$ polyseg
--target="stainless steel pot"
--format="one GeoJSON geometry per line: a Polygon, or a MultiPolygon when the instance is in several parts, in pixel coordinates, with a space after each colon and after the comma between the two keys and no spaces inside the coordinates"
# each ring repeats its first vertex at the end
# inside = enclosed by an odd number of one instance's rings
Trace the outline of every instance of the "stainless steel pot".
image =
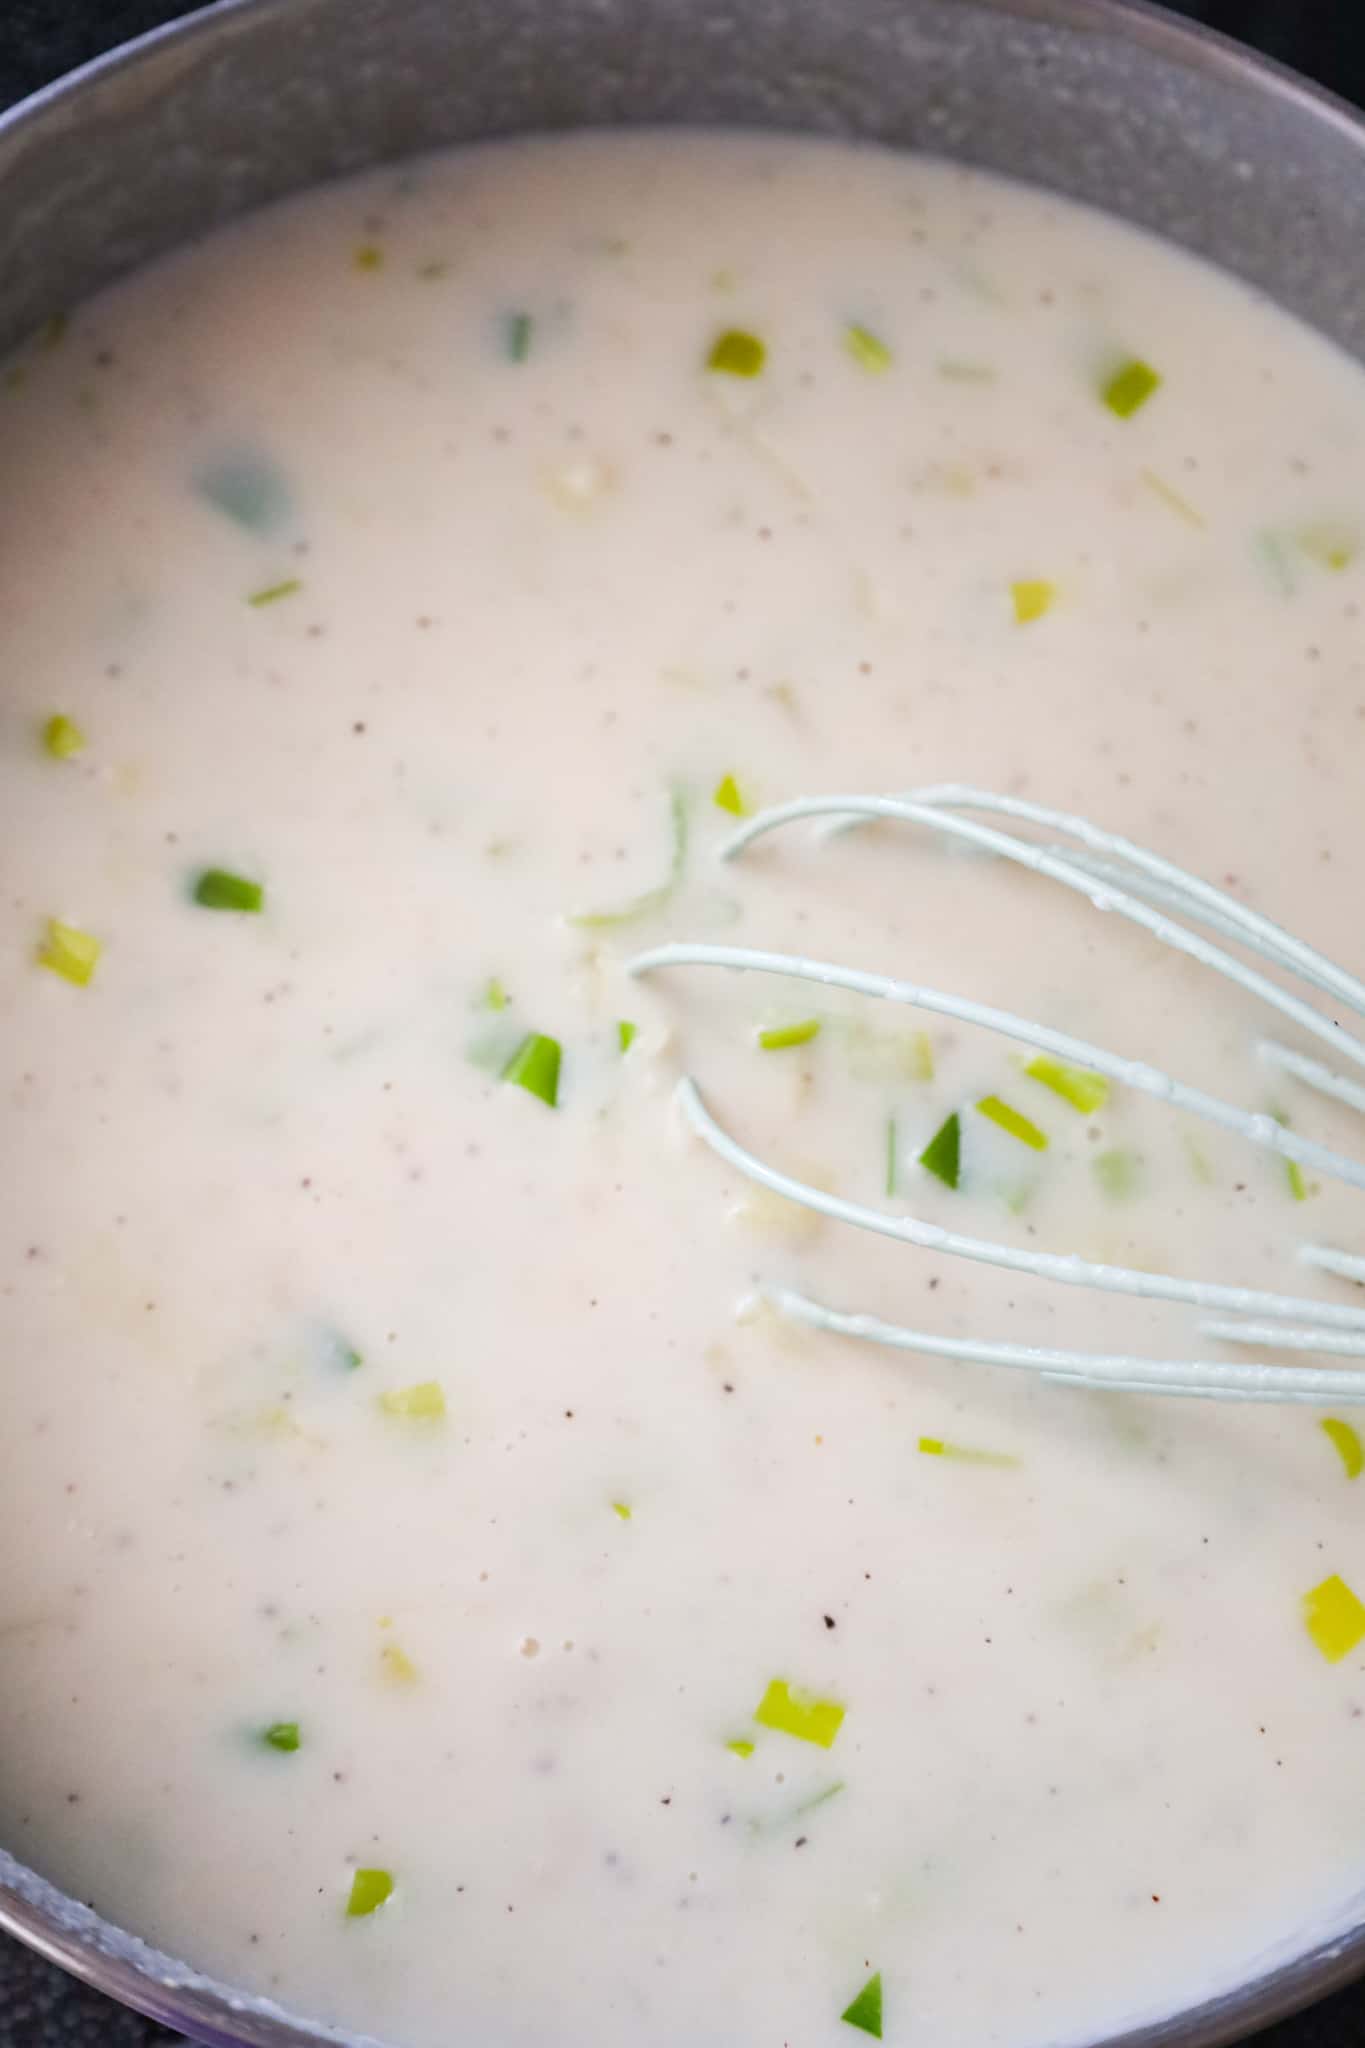
{"type": "MultiPolygon", "coordinates": [[[[245,210],[325,177],[447,142],[582,125],[725,123],[857,136],[937,152],[1050,186],[1151,228],[1247,279],[1365,362],[1365,124],[1347,108],[1222,40],[1117,0],[227,0],[113,55],[0,118],[0,349],[123,271],[245,210]]],[[[305,2022],[206,1979],[103,1922],[0,1851],[0,1925],[111,1995],[217,2048],[363,2048],[359,2037],[305,2022]]],[[[1365,1923],[1338,1939],[1281,1963],[1227,1997],[1107,2042],[1103,2048],[1219,2048],[1365,1970],[1365,1923]]]]}

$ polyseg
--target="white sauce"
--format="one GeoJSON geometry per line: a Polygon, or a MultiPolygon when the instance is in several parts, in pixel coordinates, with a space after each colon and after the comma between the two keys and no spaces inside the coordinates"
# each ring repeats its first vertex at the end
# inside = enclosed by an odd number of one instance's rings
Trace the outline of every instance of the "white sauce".
{"type": "Polygon", "coordinates": [[[806,1334],[735,1310],[759,1281],[953,1332],[1198,1352],[1191,1320],[945,1263],[760,1202],[678,1127],[668,1096],[683,1069],[765,1157],[877,1203],[894,1116],[900,1204],[1007,1241],[1299,1290],[1298,1240],[1361,1244],[1343,1190],[1293,1200],[1282,1164],[1120,1093],[1086,1120],[983,1033],[703,970],[629,984],[629,951],[670,934],[799,949],[964,990],[1134,1053],[1350,1147],[1349,1120],[1257,1069],[1251,1004],[1044,885],[891,830],[822,846],[798,832],[720,870],[722,776],[752,801],[958,778],[1076,808],[1159,846],[1358,966],[1365,387],[1357,370],[1235,285],[1096,216],[956,170],[800,142],[678,137],[561,141],[461,155],[325,192],[221,236],[78,312],[59,345],[27,351],[5,392],[0,594],[7,646],[0,726],[0,1342],[5,1374],[0,1840],[100,1910],[223,1976],[411,2048],[556,2042],[560,2048],[849,2048],[843,2008],[880,1971],[887,2042],[1035,2048],[1205,1995],[1343,1908],[1365,1867],[1365,1660],[1325,1661],[1303,1625],[1302,1595],[1334,1572],[1365,1592],[1361,1496],[1313,1414],[1089,1396],[806,1334]],[[662,880],[671,788],[686,791],[692,832],[683,882],[658,914],[617,931],[568,924],[662,880]],[[828,1751],[754,1722],[774,1676],[846,1708],[828,1751]],[[563,1042],[558,1109],[496,1077],[527,1030],[563,1042]],[[104,942],[86,989],[35,964],[51,916],[104,942]],[[261,917],[201,910],[187,892],[208,865],[265,883],[261,917]],[[914,1163],[950,1111],[963,1113],[963,1183],[953,1194],[914,1163]],[[1098,396],[1126,357],[1155,365],[1161,388],[1127,421],[1098,396]],[[733,327],[767,344],[755,380],[706,372],[712,342],[733,327]],[[971,1110],[994,1091],[1048,1134],[1035,1154],[971,1110]],[[280,483],[280,504],[215,506],[229,464],[280,483]],[[395,1893],[371,1918],[344,1912],[356,1867],[390,1871],[395,1893]],[[379,1396],[436,1380],[445,1420],[387,1415],[379,1396]],[[1107,1199],[1093,1158],[1139,1153],[1138,1191],[1107,1199]],[[809,1045],[760,1053],[753,1027],[823,1018],[809,1045]],[[54,711],[78,721],[89,745],[60,762],[38,740],[54,711]],[[1017,1458],[979,1466],[920,1453],[921,1435],[1017,1458]],[[1045,615],[1016,624],[1011,584],[1054,584],[1045,615]],[[892,351],[881,371],[845,348],[854,321],[892,351]],[[300,1723],[294,1754],[259,1740],[275,1721],[300,1723]],[[927,1025],[934,1078],[901,1037],[927,1025]]]}

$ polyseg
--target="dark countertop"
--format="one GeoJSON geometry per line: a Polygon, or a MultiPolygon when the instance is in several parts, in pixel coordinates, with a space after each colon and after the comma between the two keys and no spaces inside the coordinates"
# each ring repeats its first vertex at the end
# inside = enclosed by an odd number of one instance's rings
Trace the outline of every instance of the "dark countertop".
{"type": "MultiPolygon", "coordinates": [[[[192,10],[178,0],[0,0],[0,108],[106,49],[192,10]]],[[[1176,10],[1238,36],[1365,107],[1365,0],[1172,0],[1176,10]]],[[[116,2006],[0,1936],[0,2048],[174,2048],[172,2036],[116,2006]]],[[[1365,1987],[1362,1983],[1257,2036],[1257,2048],[1365,2048],[1365,1987]]]]}

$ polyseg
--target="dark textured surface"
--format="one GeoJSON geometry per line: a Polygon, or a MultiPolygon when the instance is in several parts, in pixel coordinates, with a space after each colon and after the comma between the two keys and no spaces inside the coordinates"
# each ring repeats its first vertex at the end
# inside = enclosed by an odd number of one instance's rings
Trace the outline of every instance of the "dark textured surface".
{"type": "MultiPolygon", "coordinates": [[[[0,106],[22,96],[103,50],[190,10],[159,0],[0,0],[0,106]]],[[[1251,43],[1365,106],[1365,0],[1189,0],[1180,10],[1251,43]]],[[[0,2048],[173,2048],[170,2036],[117,2007],[0,1937],[0,2048]]],[[[1345,1992],[1257,2037],[1259,2048],[1365,2048],[1365,1988],[1345,1992]]]]}

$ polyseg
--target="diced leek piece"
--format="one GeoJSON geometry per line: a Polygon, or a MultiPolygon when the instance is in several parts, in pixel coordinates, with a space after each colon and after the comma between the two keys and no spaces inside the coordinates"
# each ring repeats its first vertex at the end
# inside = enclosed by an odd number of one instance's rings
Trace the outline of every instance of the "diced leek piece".
{"type": "Polygon", "coordinates": [[[1108,1103],[1111,1085],[1107,1078],[1090,1070],[1070,1065],[1040,1053],[1024,1067],[1025,1074],[1043,1084],[1085,1116],[1094,1115],[1108,1103]]]}
{"type": "Polygon", "coordinates": [[[79,726],[67,716],[55,713],[44,725],[42,737],[45,750],[53,759],[64,760],[71,759],[82,751],[87,743],[85,735],[79,726]]]}
{"type": "Polygon", "coordinates": [[[989,1466],[1003,1469],[1017,1467],[1020,1461],[1012,1455],[974,1448],[927,1436],[921,1436],[918,1441],[918,1450],[922,1454],[944,1458],[949,1461],[989,1466]]]}
{"type": "Polygon", "coordinates": [[[1352,1425],[1340,1419],[1330,1417],[1322,1419],[1320,1426],[1339,1454],[1348,1479],[1356,1479],[1365,1464],[1365,1453],[1359,1435],[1352,1425]]]}
{"type": "Polygon", "coordinates": [[[760,338],[745,330],[729,329],[719,335],[710,349],[706,364],[707,370],[747,378],[757,377],[763,369],[766,357],[766,346],[760,338]]]}
{"type": "Polygon", "coordinates": [[[347,1917],[366,1917],[384,1906],[394,1893],[395,1881],[390,1871],[374,1868],[360,1868],[354,1872],[346,1909],[347,1917]]]}
{"type": "Polygon", "coordinates": [[[501,1079],[522,1088],[550,1107],[556,1107],[561,1061],[561,1046],[557,1040],[540,1033],[531,1033],[524,1038],[502,1070],[501,1079]]]}
{"type": "Polygon", "coordinates": [[[531,315],[524,311],[513,311],[506,316],[504,324],[504,349],[508,360],[515,363],[524,363],[529,356],[532,340],[534,323],[531,315]]]}
{"type": "Polygon", "coordinates": [[[842,2021],[867,2033],[879,2041],[883,2038],[883,2005],[881,1976],[879,1971],[871,1977],[852,2001],[840,2015],[842,2021]]]}
{"type": "Polygon", "coordinates": [[[893,1197],[897,1191],[898,1168],[898,1132],[895,1117],[888,1119],[886,1133],[885,1156],[885,1178],[884,1191],[887,1197],[893,1197]]]}
{"type": "Polygon", "coordinates": [[[390,1642],[384,1644],[380,1651],[380,1662],[385,1678],[396,1684],[411,1685],[419,1681],[417,1667],[398,1644],[390,1642]]]}
{"type": "Polygon", "coordinates": [[[1043,617],[1051,608],[1057,595],[1056,585],[1046,579],[1025,579],[1012,582],[1011,595],[1015,624],[1022,625],[1032,623],[1043,617]]]}
{"type": "Polygon", "coordinates": [[[416,1420],[440,1420],[447,1413],[444,1392],[440,1382],[430,1379],[405,1388],[385,1391],[377,1397],[380,1406],[385,1413],[395,1417],[416,1420]]]}
{"type": "Polygon", "coordinates": [[[851,323],[845,328],[844,339],[848,354],[865,370],[875,373],[885,372],[894,360],[891,349],[874,333],[861,324],[851,323]]]}
{"type": "Polygon", "coordinates": [[[735,1738],[727,1742],[725,1746],[729,1752],[742,1759],[751,1758],[755,1751],[755,1745],[753,1741],[746,1738],[735,1738]]]}
{"type": "Polygon", "coordinates": [[[919,1155],[919,1163],[952,1190],[958,1188],[960,1176],[961,1126],[959,1113],[952,1112],[919,1155]]]}
{"type": "Polygon", "coordinates": [[[613,1501],[611,1505],[612,1511],[622,1522],[629,1522],[632,1518],[632,1508],[628,1503],[621,1501],[613,1501]]]}
{"type": "Polygon", "coordinates": [[[1327,1661],[1337,1663],[1365,1640],[1365,1607],[1340,1576],[1333,1574],[1303,1596],[1303,1612],[1305,1625],[1312,1640],[1327,1661]]]}
{"type": "Polygon", "coordinates": [[[90,983],[102,950],[101,942],[90,934],[57,919],[49,919],[46,937],[37,954],[38,962],[75,985],[83,987],[90,983]]]}
{"type": "Polygon", "coordinates": [[[247,602],[253,608],[263,608],[295,594],[302,589],[302,581],[297,578],[287,578],[261,588],[248,595],[247,602]]]}
{"type": "Polygon", "coordinates": [[[496,977],[490,977],[485,986],[482,999],[484,1007],[490,1011],[501,1012],[509,1006],[510,998],[504,984],[496,977]]]}
{"type": "Polygon", "coordinates": [[[615,910],[576,914],[568,920],[571,925],[583,929],[609,929],[638,922],[656,913],[667,905],[681,880],[686,863],[688,843],[688,816],[686,799],[680,789],[670,794],[670,820],[672,844],[668,877],[662,885],[641,895],[615,910]]]}
{"type": "Polygon", "coordinates": [[[1162,381],[1160,374],[1144,361],[1134,358],[1117,369],[1104,385],[1101,394],[1104,404],[1118,417],[1125,420],[1133,416],[1155,393],[1162,381]]]}
{"type": "Polygon", "coordinates": [[[1345,570],[1356,557],[1360,549],[1360,534],[1355,528],[1346,524],[1323,521],[1299,528],[1296,537],[1300,549],[1322,568],[1335,572],[1345,570]]]}
{"type": "Polygon", "coordinates": [[[1090,1160],[1092,1172],[1101,1191],[1111,1200],[1129,1200],[1139,1192],[1143,1177],[1143,1163],[1140,1155],[1130,1148],[1113,1148],[1100,1153],[1090,1160]]]}
{"type": "Polygon", "coordinates": [[[617,1035],[618,1049],[622,1055],[628,1052],[637,1035],[638,1028],[636,1024],[629,1020],[622,1019],[617,1021],[617,1035]]]}
{"type": "Polygon", "coordinates": [[[1032,1121],[993,1094],[979,1100],[976,1105],[977,1112],[1021,1143],[1037,1151],[1048,1149],[1048,1138],[1032,1121]]]}
{"type": "Polygon", "coordinates": [[[793,1687],[784,1679],[774,1678],[769,1684],[753,1718],[761,1725],[827,1749],[833,1745],[845,1716],[845,1706],[833,1701],[822,1699],[793,1687]]]}
{"type": "Polygon", "coordinates": [[[193,891],[193,901],[202,907],[251,914],[261,913],[264,905],[264,885],[223,870],[212,868],[202,872],[197,879],[193,891]]]}
{"type": "Polygon", "coordinates": [[[734,776],[726,773],[713,792],[713,804],[737,817],[744,817],[747,813],[747,808],[734,776]]]}
{"type": "Polygon", "coordinates": [[[286,523],[291,510],[291,496],[279,472],[266,457],[255,455],[226,456],[199,472],[193,480],[200,495],[228,518],[252,533],[266,534],[276,531],[286,523]]]}
{"type": "Polygon", "coordinates": [[[261,1739],[264,1744],[282,1753],[292,1753],[298,1751],[301,1745],[300,1724],[296,1721],[278,1721],[263,1730],[261,1739]]]}
{"type": "Polygon", "coordinates": [[[757,1034],[757,1045],[764,1050],[779,1050],[795,1048],[810,1043],[820,1032],[821,1024],[819,1018],[807,1018],[790,1024],[759,1030],[757,1034]]]}

